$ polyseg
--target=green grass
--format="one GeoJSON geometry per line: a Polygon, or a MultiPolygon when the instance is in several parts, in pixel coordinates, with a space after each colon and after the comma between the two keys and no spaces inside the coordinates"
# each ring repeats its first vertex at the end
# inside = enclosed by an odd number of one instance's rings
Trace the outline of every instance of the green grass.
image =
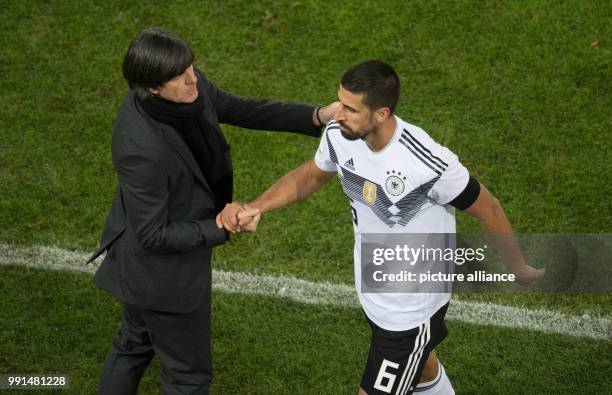
{"type": "MultiPolygon", "coordinates": [[[[365,58],[380,58],[392,62],[404,82],[398,115],[419,125],[458,153],[468,168],[502,200],[517,230],[528,232],[610,232],[611,199],[604,199],[612,190],[605,176],[612,168],[607,152],[612,145],[610,129],[610,43],[603,34],[610,29],[609,2],[536,2],[524,3],[473,2],[415,2],[408,4],[354,2],[344,7],[324,7],[322,2],[258,2],[186,3],[185,7],[156,4],[51,2],[27,3],[12,1],[0,13],[3,26],[0,105],[6,109],[1,118],[2,215],[0,239],[17,243],[55,243],[72,248],[94,248],[116,183],[108,152],[113,119],[125,87],[120,72],[121,59],[133,35],[144,26],[162,25],[176,31],[194,46],[198,64],[221,87],[243,95],[323,103],[334,100],[340,73],[347,67],[365,58]]],[[[239,130],[229,126],[225,128],[233,148],[236,167],[236,199],[252,199],[280,175],[314,154],[316,139],[239,130]]],[[[262,233],[254,239],[284,246],[293,239],[302,239],[307,222],[314,237],[332,247],[303,252],[312,259],[329,250],[331,259],[346,255],[344,245],[352,239],[346,203],[336,184],[306,203],[268,216],[262,233]]],[[[235,262],[245,262],[252,254],[241,254],[236,246],[218,252],[235,262]]],[[[478,229],[472,221],[459,218],[461,230],[478,229]]],[[[265,247],[256,256],[266,257],[265,247]]]]}
{"type": "MultiPolygon", "coordinates": [[[[7,0],[0,9],[0,222],[0,241],[21,245],[54,245],[75,250],[93,250],[98,242],[116,184],[110,158],[110,141],[115,112],[127,87],[120,74],[121,59],[136,32],[147,26],[165,26],[185,38],[196,50],[196,62],[218,86],[241,95],[318,103],[334,101],[340,72],[362,60],[376,58],[391,62],[403,81],[398,115],[420,126],[459,155],[462,161],[500,200],[517,231],[543,233],[612,233],[612,185],[608,179],[612,171],[611,60],[612,3],[605,1],[355,1],[339,3],[288,0],[201,2],[42,1],[30,2],[7,0]]],[[[243,373],[232,362],[244,359],[255,368],[237,380],[254,393],[288,387],[298,392],[334,392],[318,385],[354,393],[368,337],[351,326],[365,329],[358,312],[299,305],[269,299],[220,294],[215,303],[217,388],[225,393],[239,388],[232,377],[243,373]],[[276,360],[265,348],[283,340],[296,343],[276,360]],[[277,329],[259,316],[274,312],[280,316],[277,329]],[[233,322],[232,315],[252,318],[253,322],[233,322]],[[250,356],[248,343],[263,341],[250,356]],[[329,361],[322,360],[321,349],[334,354],[329,361]],[[325,325],[320,332],[309,332],[312,325],[325,325]],[[241,334],[231,338],[233,324],[241,334]],[[265,341],[266,328],[274,335],[265,341]],[[261,335],[250,338],[249,329],[261,335]]],[[[119,317],[117,307],[83,277],[0,268],[4,306],[1,310],[0,371],[62,369],[74,372],[75,388],[93,389],[104,352],[119,317]]],[[[528,386],[533,379],[541,392],[596,393],[605,382],[598,371],[610,374],[610,344],[453,324],[454,334],[445,345],[449,374],[463,392],[532,392],[528,386]],[[521,343],[536,349],[518,356],[521,343]]],[[[352,227],[349,207],[337,180],[308,200],[265,216],[256,235],[239,235],[215,252],[214,267],[229,270],[290,275],[311,280],[352,283],[352,227]]],[[[225,126],[224,130],[233,149],[236,200],[251,200],[284,173],[315,154],[317,140],[294,135],[247,131],[225,126]]],[[[463,295],[467,298],[582,312],[610,313],[610,295],[463,295]]],[[[458,214],[459,231],[478,232],[478,223],[458,214]]],[[[157,375],[151,372],[143,384],[146,391],[155,391],[157,375]]]]}
{"type": "MultiPolygon", "coordinates": [[[[119,67],[127,45],[137,31],[149,25],[162,25],[176,31],[194,46],[197,62],[219,86],[239,94],[320,103],[334,101],[340,72],[363,58],[380,58],[393,63],[404,84],[398,115],[419,125],[458,154],[466,166],[500,198],[516,229],[523,232],[612,232],[610,223],[612,186],[605,180],[612,167],[607,151],[612,147],[610,128],[610,45],[603,33],[610,31],[609,2],[542,2],[518,3],[478,2],[415,2],[408,4],[356,2],[340,7],[330,7],[321,2],[257,2],[187,3],[182,7],[165,4],[54,2],[27,3],[11,1],[0,12],[4,32],[0,52],[0,107],[7,109],[0,118],[0,239],[17,244],[54,244],[73,249],[95,248],[114,192],[115,178],[110,159],[110,139],[115,111],[125,90],[119,67]]],[[[265,217],[259,233],[217,250],[217,264],[232,270],[245,268],[267,272],[287,272],[307,278],[350,282],[352,232],[348,207],[336,181],[308,201],[265,217]]],[[[282,174],[312,156],[318,141],[299,136],[246,131],[227,126],[225,130],[233,147],[236,172],[236,200],[253,199],[282,174]]],[[[459,215],[459,230],[477,231],[476,222],[459,215]]]]}
{"type": "MultiPolygon", "coordinates": [[[[293,394],[347,394],[356,392],[367,355],[370,332],[360,310],[308,305],[275,298],[214,292],[213,301],[213,359],[216,378],[212,389],[214,393],[293,394]]],[[[0,318],[0,365],[5,372],[54,372],[70,374],[71,389],[60,393],[86,394],[95,393],[99,371],[111,338],[118,328],[121,314],[119,306],[109,295],[92,287],[90,275],[54,271],[24,270],[20,267],[3,267],[0,282],[0,299],[9,307],[0,318]]],[[[509,394],[513,393],[604,394],[612,390],[609,380],[612,364],[607,356],[612,350],[610,342],[466,324],[453,321],[448,323],[450,335],[437,350],[458,394],[481,393],[509,394]]],[[[141,383],[142,394],[157,393],[159,361],[154,360],[141,383]]]]}

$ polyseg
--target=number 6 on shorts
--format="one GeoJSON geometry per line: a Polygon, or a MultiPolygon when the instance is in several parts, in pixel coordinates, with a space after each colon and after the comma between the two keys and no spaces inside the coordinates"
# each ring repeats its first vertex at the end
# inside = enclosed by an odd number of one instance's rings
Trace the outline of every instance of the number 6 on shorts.
{"type": "Polygon", "coordinates": [[[376,389],[390,394],[394,383],[396,379],[396,375],[386,371],[387,367],[390,367],[394,369],[399,369],[399,364],[383,359],[380,369],[375,382],[374,387],[376,389]],[[382,383],[383,379],[387,379],[387,383],[383,387],[382,383]]]}

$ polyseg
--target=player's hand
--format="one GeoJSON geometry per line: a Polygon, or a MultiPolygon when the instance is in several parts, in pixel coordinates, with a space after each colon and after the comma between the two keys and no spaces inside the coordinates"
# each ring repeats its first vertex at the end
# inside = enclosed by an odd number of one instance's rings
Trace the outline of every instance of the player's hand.
{"type": "Polygon", "coordinates": [[[545,273],[545,269],[538,269],[527,264],[512,273],[515,275],[515,281],[522,286],[526,286],[531,285],[542,279],[545,273]]]}
{"type": "Polygon", "coordinates": [[[235,202],[226,204],[223,210],[217,215],[216,219],[216,223],[219,228],[224,228],[231,233],[235,233],[240,231],[240,227],[238,218],[237,214],[243,209],[241,205],[235,202]]]}
{"type": "Polygon", "coordinates": [[[340,102],[336,101],[337,102],[333,102],[326,106],[320,108],[319,111],[319,118],[322,124],[318,126],[324,126],[330,121],[340,108],[340,102]]]}
{"type": "Polygon", "coordinates": [[[237,215],[239,222],[239,226],[241,231],[253,232],[256,231],[259,222],[261,218],[261,214],[259,209],[253,208],[247,205],[243,205],[241,210],[237,215]]]}

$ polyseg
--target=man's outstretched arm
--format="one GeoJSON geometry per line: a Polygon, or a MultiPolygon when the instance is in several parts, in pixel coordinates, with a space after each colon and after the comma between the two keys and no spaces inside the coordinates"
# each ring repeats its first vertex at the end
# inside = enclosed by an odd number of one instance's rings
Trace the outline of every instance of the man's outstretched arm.
{"type": "Polygon", "coordinates": [[[327,172],[320,169],[315,163],[313,158],[283,176],[274,184],[257,198],[248,204],[249,207],[257,208],[262,213],[297,202],[311,195],[332,179],[336,172],[327,172]]]}
{"type": "Polygon", "coordinates": [[[478,219],[484,231],[492,237],[496,248],[507,270],[515,275],[518,283],[525,285],[529,285],[540,279],[544,274],[544,270],[534,268],[526,263],[512,228],[500,203],[488,190],[485,186],[481,184],[478,197],[475,202],[463,211],[478,219]]]}
{"type": "Polygon", "coordinates": [[[258,215],[290,204],[301,200],[311,195],[332,179],[336,172],[327,172],[322,170],[315,164],[314,160],[311,159],[284,175],[275,183],[257,198],[243,207],[250,209],[259,209],[257,216],[245,216],[237,215],[241,208],[237,207],[230,207],[218,215],[217,224],[222,224],[229,231],[235,232],[243,230],[248,230],[253,231],[253,225],[256,226],[257,222],[252,225],[251,219],[257,217],[255,221],[259,220],[258,215]],[[245,226],[250,223],[252,228],[241,229],[241,225],[245,226]],[[240,216],[242,219],[238,222],[240,216]]]}

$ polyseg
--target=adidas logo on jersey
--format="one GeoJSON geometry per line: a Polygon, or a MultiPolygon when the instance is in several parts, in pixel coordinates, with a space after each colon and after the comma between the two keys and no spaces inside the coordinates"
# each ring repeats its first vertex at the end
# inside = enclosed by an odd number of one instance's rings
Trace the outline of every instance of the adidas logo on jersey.
{"type": "Polygon", "coordinates": [[[351,158],[345,162],[344,165],[344,166],[353,171],[355,171],[354,162],[353,163],[353,158],[351,158]]]}

